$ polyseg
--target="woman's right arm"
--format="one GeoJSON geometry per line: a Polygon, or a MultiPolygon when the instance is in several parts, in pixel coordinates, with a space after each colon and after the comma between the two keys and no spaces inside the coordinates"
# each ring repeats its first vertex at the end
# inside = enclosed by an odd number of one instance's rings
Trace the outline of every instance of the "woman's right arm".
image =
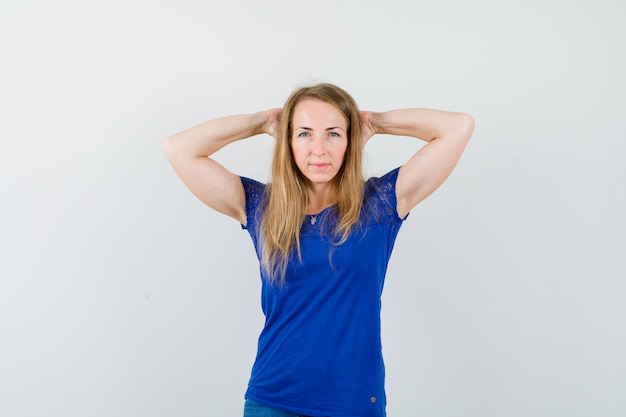
{"type": "Polygon", "coordinates": [[[225,146],[233,142],[263,133],[275,135],[280,113],[280,109],[275,109],[252,114],[230,116],[209,121],[176,134],[164,140],[163,145],[165,155],[176,173],[190,191],[208,206],[235,219],[245,225],[247,220],[245,210],[245,193],[239,176],[232,173],[214,160],[209,157],[225,146]]]}

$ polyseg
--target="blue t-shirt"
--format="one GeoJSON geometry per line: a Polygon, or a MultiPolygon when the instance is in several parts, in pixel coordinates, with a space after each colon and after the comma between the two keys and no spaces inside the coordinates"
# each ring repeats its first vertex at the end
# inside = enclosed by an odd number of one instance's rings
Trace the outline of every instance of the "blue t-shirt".
{"type": "MultiPolygon", "coordinates": [[[[311,215],[305,217],[301,232],[301,261],[296,254],[289,259],[284,286],[270,285],[262,269],[262,309],[266,318],[264,327],[259,337],[257,354],[246,394],[247,398],[272,408],[310,416],[353,417],[385,417],[384,366],[381,347],[380,326],[381,297],[387,266],[402,219],[397,215],[395,187],[398,168],[379,178],[371,178],[365,183],[363,207],[359,224],[343,244],[337,245],[331,232],[335,219],[335,207],[326,208],[312,221],[311,215]]],[[[259,254],[258,237],[265,184],[242,177],[246,198],[247,229],[259,254]]]]}

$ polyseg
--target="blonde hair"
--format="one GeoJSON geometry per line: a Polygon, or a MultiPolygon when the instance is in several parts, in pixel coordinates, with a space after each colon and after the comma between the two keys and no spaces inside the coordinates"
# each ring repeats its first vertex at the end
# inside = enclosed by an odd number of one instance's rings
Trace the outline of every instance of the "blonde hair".
{"type": "Polygon", "coordinates": [[[362,170],[361,126],[359,109],[355,101],[346,91],[332,84],[323,83],[295,90],[287,100],[282,110],[277,134],[271,171],[271,181],[267,191],[260,231],[261,253],[261,265],[267,275],[270,282],[274,284],[283,284],[287,265],[290,256],[295,252],[301,260],[300,243],[300,232],[308,201],[306,189],[309,181],[300,171],[296,165],[291,146],[293,130],[292,123],[296,105],[306,99],[315,99],[331,104],[344,116],[347,126],[348,143],[341,168],[332,181],[332,199],[336,206],[335,214],[339,216],[333,231],[337,245],[344,243],[352,229],[358,221],[361,210],[364,181],[362,170]]]}

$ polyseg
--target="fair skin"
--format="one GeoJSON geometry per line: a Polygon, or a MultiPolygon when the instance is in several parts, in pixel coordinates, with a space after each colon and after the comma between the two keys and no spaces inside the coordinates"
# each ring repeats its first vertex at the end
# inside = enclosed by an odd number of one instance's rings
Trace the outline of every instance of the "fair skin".
{"type": "MultiPolygon", "coordinates": [[[[398,216],[404,218],[412,208],[438,188],[449,175],[459,159],[473,131],[474,125],[473,119],[467,114],[427,109],[403,109],[384,112],[361,112],[362,147],[376,134],[397,135],[417,138],[427,142],[400,169],[396,184],[397,208],[398,216]]],[[[230,172],[210,156],[230,143],[263,133],[275,136],[281,109],[273,109],[252,114],[231,116],[209,121],[169,137],[164,142],[164,151],[174,170],[188,188],[205,204],[245,225],[247,221],[245,211],[245,193],[239,176],[230,172]]],[[[347,127],[341,114],[329,104],[315,100],[304,100],[295,107],[293,122],[292,148],[297,166],[310,182],[308,189],[310,203],[307,212],[313,214],[332,204],[329,198],[329,182],[338,171],[337,161],[341,161],[347,145],[347,127]]]]}
{"type": "Polygon", "coordinates": [[[316,214],[333,203],[330,199],[332,190],[330,182],[340,170],[348,144],[347,132],[347,124],[343,116],[333,105],[317,100],[304,100],[296,105],[292,124],[293,130],[291,141],[291,146],[297,167],[309,181],[307,189],[309,205],[306,211],[310,214],[316,214]]]}
{"type": "Polygon", "coordinates": [[[474,119],[468,114],[428,109],[400,109],[381,113],[369,112],[361,112],[363,147],[374,134],[382,134],[413,137],[429,142],[418,151],[400,168],[396,184],[397,210],[399,217],[404,218],[410,210],[436,190],[445,180],[455,167],[474,130],[474,119]]]}

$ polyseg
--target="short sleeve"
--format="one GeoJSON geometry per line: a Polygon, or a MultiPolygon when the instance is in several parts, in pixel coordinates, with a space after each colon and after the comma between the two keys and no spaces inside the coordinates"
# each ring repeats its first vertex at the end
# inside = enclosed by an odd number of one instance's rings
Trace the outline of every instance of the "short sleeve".
{"type": "Polygon", "coordinates": [[[408,213],[404,218],[400,218],[397,213],[397,208],[396,185],[399,169],[399,167],[380,177],[372,177],[366,182],[365,189],[365,204],[368,209],[376,213],[378,218],[382,213],[389,220],[393,222],[402,222],[408,217],[408,213]]]}
{"type": "Polygon", "coordinates": [[[246,226],[242,225],[242,229],[250,229],[252,230],[256,228],[257,215],[264,196],[266,185],[250,178],[240,177],[241,179],[245,194],[246,201],[245,206],[247,221],[246,226]]]}

